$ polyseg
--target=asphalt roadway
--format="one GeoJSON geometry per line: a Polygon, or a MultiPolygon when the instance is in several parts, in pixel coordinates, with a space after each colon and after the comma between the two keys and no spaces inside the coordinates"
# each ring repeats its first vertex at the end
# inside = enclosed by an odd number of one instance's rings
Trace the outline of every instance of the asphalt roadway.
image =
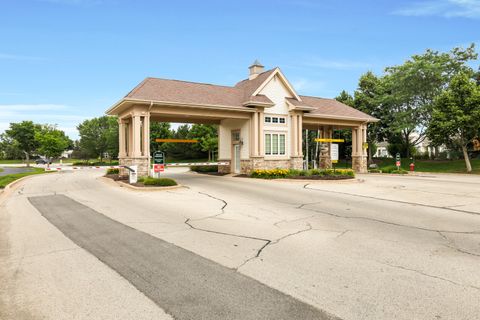
{"type": "Polygon", "coordinates": [[[343,319],[476,319],[480,313],[480,182],[479,176],[451,175],[383,176],[377,175],[361,175],[358,180],[337,182],[271,181],[229,177],[218,177],[182,172],[179,168],[167,174],[188,187],[165,191],[134,191],[104,180],[100,171],[67,172],[31,177],[0,197],[0,319],[327,319],[337,317],[343,319]]]}

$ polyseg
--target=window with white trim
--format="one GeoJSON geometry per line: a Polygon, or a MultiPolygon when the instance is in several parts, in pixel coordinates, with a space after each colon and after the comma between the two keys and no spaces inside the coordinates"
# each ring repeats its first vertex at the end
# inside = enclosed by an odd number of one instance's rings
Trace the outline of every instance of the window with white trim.
{"type": "Polygon", "coordinates": [[[284,117],[277,117],[265,116],[264,120],[266,124],[267,123],[273,123],[278,124],[276,123],[285,124],[286,122],[286,118],[284,117]]]}
{"type": "Polygon", "coordinates": [[[286,153],[286,134],[274,133],[266,133],[265,136],[265,155],[285,155],[286,153]]]}

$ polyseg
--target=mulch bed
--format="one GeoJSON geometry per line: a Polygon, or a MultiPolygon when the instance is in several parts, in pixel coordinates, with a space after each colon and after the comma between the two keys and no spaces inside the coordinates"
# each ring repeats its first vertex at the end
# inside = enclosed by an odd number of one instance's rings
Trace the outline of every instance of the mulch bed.
{"type": "Polygon", "coordinates": [[[103,177],[109,178],[115,181],[128,181],[129,177],[125,175],[113,174],[108,174],[103,177]]]}
{"type": "Polygon", "coordinates": [[[127,176],[116,174],[109,174],[104,176],[104,177],[109,178],[115,181],[121,181],[128,184],[132,186],[145,188],[149,188],[156,187],[154,188],[165,187],[170,187],[168,186],[149,185],[144,185],[143,183],[139,182],[132,184],[128,183],[129,178],[127,176]]]}

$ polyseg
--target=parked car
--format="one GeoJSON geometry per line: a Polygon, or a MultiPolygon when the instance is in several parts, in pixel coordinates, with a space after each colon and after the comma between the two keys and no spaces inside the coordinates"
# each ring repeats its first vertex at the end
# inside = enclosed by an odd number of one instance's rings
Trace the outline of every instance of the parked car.
{"type": "Polygon", "coordinates": [[[40,159],[36,159],[35,162],[37,164],[50,164],[52,163],[51,160],[44,159],[42,158],[38,158],[40,159]]]}

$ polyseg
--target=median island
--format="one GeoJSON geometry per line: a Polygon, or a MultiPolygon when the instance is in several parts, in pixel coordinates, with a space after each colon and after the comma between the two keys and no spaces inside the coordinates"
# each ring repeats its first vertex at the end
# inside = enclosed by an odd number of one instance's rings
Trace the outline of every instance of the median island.
{"type": "Polygon", "coordinates": [[[108,169],[105,177],[123,183],[128,184],[135,187],[145,188],[158,187],[167,187],[178,186],[177,182],[173,179],[169,178],[160,178],[146,177],[142,176],[138,178],[136,183],[130,184],[128,176],[119,174],[119,169],[108,169]]]}

